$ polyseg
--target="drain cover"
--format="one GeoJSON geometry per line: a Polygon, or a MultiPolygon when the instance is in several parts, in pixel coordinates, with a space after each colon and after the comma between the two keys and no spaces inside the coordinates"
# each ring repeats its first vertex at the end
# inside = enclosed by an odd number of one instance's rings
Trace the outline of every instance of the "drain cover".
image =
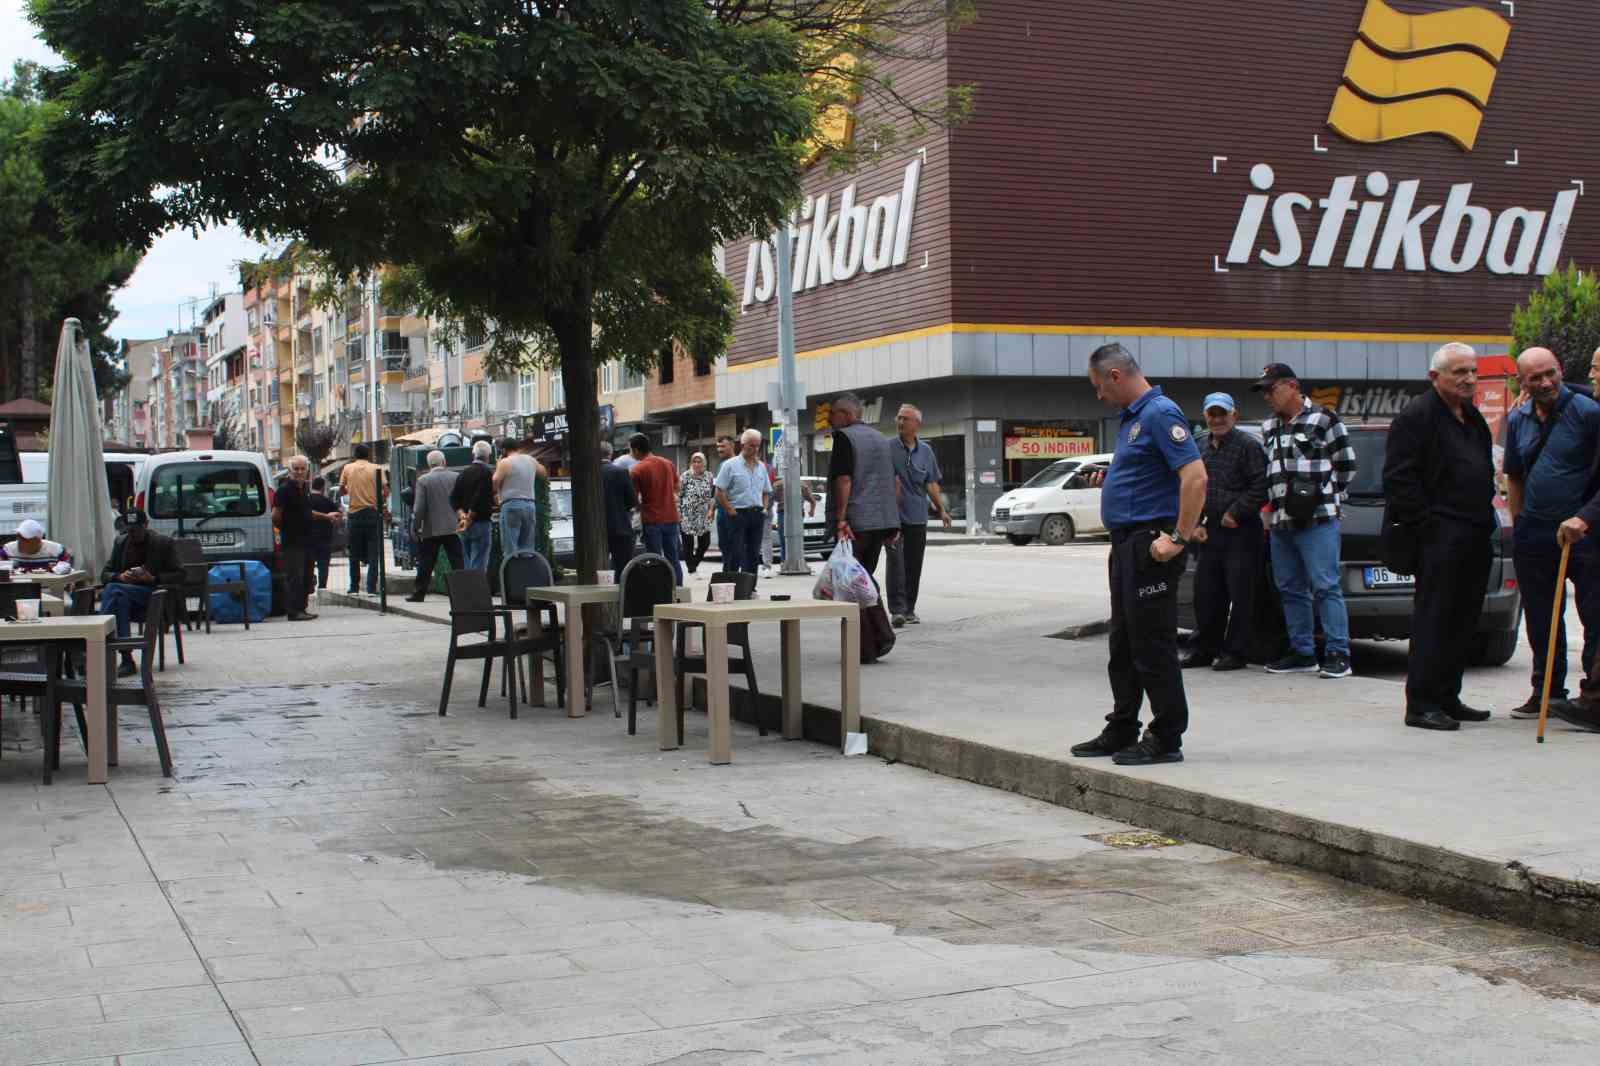
{"type": "Polygon", "coordinates": [[[1181,845],[1180,840],[1144,830],[1133,830],[1129,831],[1090,835],[1085,838],[1118,848],[1133,849],[1155,848],[1181,845]]]}

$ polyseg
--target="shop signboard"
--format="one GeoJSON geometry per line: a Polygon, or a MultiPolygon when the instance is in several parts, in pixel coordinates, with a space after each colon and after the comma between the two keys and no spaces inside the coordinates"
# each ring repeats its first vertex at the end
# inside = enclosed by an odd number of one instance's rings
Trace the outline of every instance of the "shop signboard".
{"type": "Polygon", "coordinates": [[[1004,457],[1008,460],[1016,459],[1025,460],[1069,458],[1093,454],[1095,450],[1095,442],[1093,438],[1082,436],[1006,436],[1004,444],[1004,457]]]}

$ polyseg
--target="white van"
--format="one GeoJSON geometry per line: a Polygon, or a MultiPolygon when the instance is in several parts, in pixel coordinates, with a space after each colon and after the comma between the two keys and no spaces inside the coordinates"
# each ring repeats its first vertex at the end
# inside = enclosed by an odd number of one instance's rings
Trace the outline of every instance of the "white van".
{"type": "MultiPolygon", "coordinates": [[[[49,456],[48,452],[23,452],[18,454],[23,481],[0,483],[0,538],[12,536],[21,522],[30,518],[48,526],[48,502],[49,456]]],[[[143,453],[106,452],[103,456],[107,473],[109,492],[118,514],[125,510],[135,495],[139,473],[149,456],[143,453]]]]}
{"type": "Polygon", "coordinates": [[[137,482],[136,503],[147,512],[150,528],[169,536],[200,541],[207,560],[259,560],[274,574],[275,599],[282,580],[271,513],[274,489],[265,457],[257,452],[188,450],[148,456],[137,482]]]}
{"type": "Polygon", "coordinates": [[[1003,494],[992,507],[991,526],[994,533],[1006,535],[1014,545],[1026,545],[1037,537],[1048,545],[1068,544],[1077,535],[1105,532],[1100,512],[1100,487],[1086,487],[1084,475],[1094,471],[1104,471],[1113,459],[1110,453],[1058,460],[1020,486],[1003,494]]]}

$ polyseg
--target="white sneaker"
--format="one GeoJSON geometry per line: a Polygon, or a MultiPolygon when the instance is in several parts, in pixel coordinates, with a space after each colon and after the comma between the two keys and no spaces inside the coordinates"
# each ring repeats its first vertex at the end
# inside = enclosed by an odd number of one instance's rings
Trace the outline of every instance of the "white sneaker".
{"type": "Polygon", "coordinates": [[[766,565],[761,565],[759,576],[763,578],[771,577],[772,572],[770,567],[766,565]]]}

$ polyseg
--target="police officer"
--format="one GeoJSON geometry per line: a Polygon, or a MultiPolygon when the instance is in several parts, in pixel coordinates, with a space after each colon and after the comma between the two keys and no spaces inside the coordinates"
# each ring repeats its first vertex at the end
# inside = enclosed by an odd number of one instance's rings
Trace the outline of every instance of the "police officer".
{"type": "Polygon", "coordinates": [[[1089,357],[1088,376],[1102,402],[1123,409],[1112,465],[1104,480],[1101,499],[1102,519],[1112,538],[1109,573],[1112,612],[1108,671],[1114,703],[1100,736],[1070,748],[1077,757],[1111,756],[1118,765],[1143,765],[1182,761],[1182,738],[1187,726],[1188,711],[1178,658],[1176,592],[1183,569],[1185,545],[1196,533],[1206,496],[1207,472],[1180,408],[1146,379],[1134,357],[1118,343],[1100,347],[1089,357]],[[1152,721],[1141,739],[1138,714],[1145,694],[1150,698],[1152,721]]]}

